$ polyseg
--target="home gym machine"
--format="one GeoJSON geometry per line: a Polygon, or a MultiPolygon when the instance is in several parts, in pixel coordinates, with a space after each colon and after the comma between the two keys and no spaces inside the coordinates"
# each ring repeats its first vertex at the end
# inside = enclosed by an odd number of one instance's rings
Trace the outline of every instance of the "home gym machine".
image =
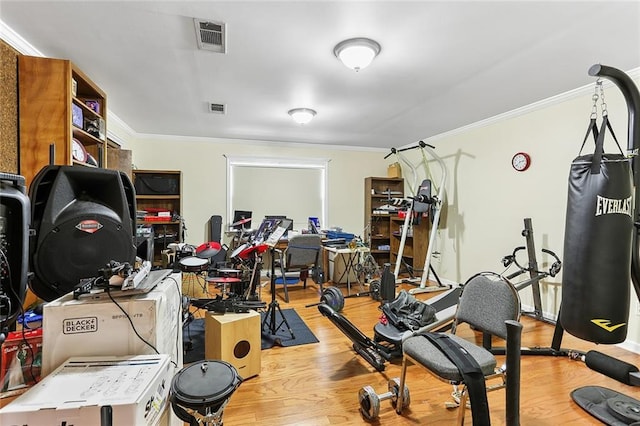
{"type": "MultiPolygon", "coordinates": [[[[629,284],[633,283],[636,295],[640,301],[640,176],[640,92],[631,78],[621,70],[596,63],[588,70],[589,75],[597,77],[593,111],[585,141],[591,132],[597,145],[593,154],[578,156],[572,163],[570,173],[565,232],[564,265],[562,288],[562,303],[559,320],[564,330],[581,339],[597,343],[613,344],[623,342],[626,338],[630,306],[629,284]],[[607,129],[613,134],[603,96],[601,78],[611,80],[622,91],[628,110],[628,129],[627,154],[608,154],[603,150],[604,136],[607,129]],[[598,130],[596,105],[598,89],[602,100],[602,125],[598,130]]],[[[609,425],[630,424],[640,421],[640,401],[603,387],[585,386],[570,393],[574,401],[593,416],[609,425]]],[[[640,374],[637,367],[595,351],[588,351],[583,359],[590,368],[631,386],[640,386],[640,374]]]]}
{"type": "MultiPolygon", "coordinates": [[[[418,288],[411,289],[410,293],[415,294],[425,292],[446,290],[451,287],[442,284],[431,264],[431,259],[435,244],[442,206],[444,201],[447,170],[444,161],[435,152],[435,147],[420,140],[417,145],[400,149],[393,148],[384,158],[394,155],[411,170],[414,181],[409,188],[411,193],[416,195],[411,197],[402,230],[401,239],[395,266],[394,275],[397,280],[400,273],[400,269],[403,262],[403,253],[411,220],[420,220],[420,216],[414,218],[414,213],[421,214],[429,211],[429,218],[432,222],[431,230],[423,268],[418,288]],[[418,188],[418,173],[415,167],[402,152],[419,148],[421,155],[421,164],[425,167],[426,176],[430,177],[427,154],[433,157],[441,168],[441,179],[437,189],[431,179],[424,179],[418,188]],[[438,284],[434,286],[426,286],[429,275],[429,271],[433,274],[438,284]],[[438,194],[434,195],[432,189],[436,189],[438,194]]],[[[412,279],[405,282],[414,283],[412,279]]]]}
{"type": "MultiPolygon", "coordinates": [[[[410,335],[428,331],[444,331],[453,319],[459,297],[465,285],[461,285],[429,299],[426,303],[435,309],[435,321],[415,330],[402,329],[391,323],[375,323],[373,340],[366,336],[340,312],[344,307],[344,296],[328,292],[322,296],[320,302],[309,306],[318,305],[319,311],[336,325],[353,343],[353,349],[378,371],[383,371],[385,362],[402,355],[402,342],[410,335]]],[[[552,257],[552,263],[547,270],[540,270],[537,259],[531,218],[525,218],[522,234],[526,239],[526,246],[517,246],[511,254],[503,257],[502,264],[507,269],[515,265],[518,269],[505,277],[519,291],[532,287],[534,306],[533,312],[522,312],[541,321],[550,322],[543,316],[539,284],[544,278],[553,277],[560,272],[562,264],[557,255],[551,250],[543,248],[542,252],[552,257]],[[519,259],[519,254],[526,250],[527,263],[519,259]],[[528,273],[528,278],[518,282],[511,280],[528,273]]],[[[522,348],[522,354],[567,355],[570,351],[559,348],[558,342],[558,349],[548,348],[522,348]]],[[[395,280],[386,267],[382,277],[382,287],[389,280],[395,280]]],[[[485,347],[498,355],[504,348],[492,348],[489,340],[485,340],[485,347]]],[[[387,301],[393,298],[388,296],[387,301]]]]}

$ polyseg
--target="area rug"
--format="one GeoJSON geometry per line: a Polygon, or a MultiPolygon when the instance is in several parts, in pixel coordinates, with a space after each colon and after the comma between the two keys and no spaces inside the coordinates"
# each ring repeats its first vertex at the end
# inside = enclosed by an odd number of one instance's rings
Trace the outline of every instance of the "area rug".
{"type": "MultiPolygon", "coordinates": [[[[319,341],[297,313],[294,309],[282,309],[282,316],[279,311],[276,311],[276,326],[279,326],[275,335],[271,335],[268,327],[262,329],[261,344],[261,349],[268,349],[276,345],[286,347],[294,346],[319,342],[319,341]],[[283,321],[283,315],[287,320],[295,338],[292,338],[290,333],[283,321]]],[[[200,361],[205,359],[205,330],[204,319],[195,319],[183,328],[183,342],[185,350],[183,357],[183,364],[188,364],[200,361]]],[[[264,321],[265,312],[261,312],[261,325],[264,321]]]]}
{"type": "Polygon", "coordinates": [[[270,317],[267,321],[266,327],[264,327],[265,312],[261,313],[261,320],[263,325],[262,332],[262,338],[261,349],[268,349],[276,345],[284,347],[294,346],[313,343],[318,343],[319,341],[297,313],[294,309],[284,309],[280,311],[276,309],[275,316],[275,324],[278,328],[275,330],[275,334],[271,334],[270,317]],[[283,315],[289,325],[294,337],[292,337],[290,332],[283,320],[283,315]]]}

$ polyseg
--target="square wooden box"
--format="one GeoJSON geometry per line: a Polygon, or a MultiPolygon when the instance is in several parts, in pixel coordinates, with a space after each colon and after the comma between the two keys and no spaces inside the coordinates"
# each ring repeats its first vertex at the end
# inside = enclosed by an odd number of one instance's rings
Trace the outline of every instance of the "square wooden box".
{"type": "Polygon", "coordinates": [[[261,325],[260,314],[255,311],[251,311],[247,313],[234,313],[216,314],[208,312],[205,318],[205,358],[209,359],[226,361],[233,365],[237,370],[240,376],[245,379],[259,374],[261,369],[261,325]]]}

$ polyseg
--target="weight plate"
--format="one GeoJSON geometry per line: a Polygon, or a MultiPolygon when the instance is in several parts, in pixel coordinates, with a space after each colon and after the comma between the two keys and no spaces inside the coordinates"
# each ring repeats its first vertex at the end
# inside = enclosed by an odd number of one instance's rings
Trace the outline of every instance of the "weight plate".
{"type": "MultiPolygon", "coordinates": [[[[393,407],[395,408],[398,400],[399,391],[400,387],[400,378],[395,378],[388,381],[388,391],[392,394],[391,401],[393,407]]],[[[405,385],[404,389],[402,409],[408,407],[410,403],[410,395],[408,387],[405,385]]]]}
{"type": "Polygon", "coordinates": [[[369,289],[371,298],[375,300],[381,300],[380,295],[380,290],[381,284],[379,279],[374,279],[369,282],[369,289]]]}
{"type": "Polygon", "coordinates": [[[368,420],[372,420],[377,418],[379,414],[380,406],[380,401],[378,396],[374,390],[371,386],[365,386],[360,389],[358,395],[360,406],[360,411],[363,416],[368,420]]]}
{"type": "Polygon", "coordinates": [[[340,289],[333,286],[329,286],[324,289],[320,301],[321,303],[325,303],[338,313],[344,308],[344,297],[340,289]]]}

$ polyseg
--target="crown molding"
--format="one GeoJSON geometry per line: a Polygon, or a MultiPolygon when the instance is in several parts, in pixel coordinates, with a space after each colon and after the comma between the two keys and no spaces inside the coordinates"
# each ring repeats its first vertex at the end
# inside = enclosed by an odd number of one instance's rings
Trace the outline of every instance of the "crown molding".
{"type": "Polygon", "coordinates": [[[28,42],[16,32],[2,21],[0,19],[0,37],[8,44],[20,53],[25,55],[38,56],[44,57],[45,55],[28,42]]]}

